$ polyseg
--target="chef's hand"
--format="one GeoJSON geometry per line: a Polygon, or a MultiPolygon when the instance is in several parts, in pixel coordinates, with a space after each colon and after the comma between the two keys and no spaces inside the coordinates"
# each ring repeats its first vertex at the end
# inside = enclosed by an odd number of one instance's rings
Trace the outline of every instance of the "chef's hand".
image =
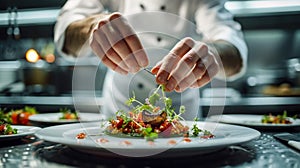
{"type": "Polygon", "coordinates": [[[113,70],[122,74],[135,73],[139,71],[142,67],[146,67],[149,62],[145,52],[139,39],[134,31],[127,21],[124,16],[119,13],[112,13],[98,22],[90,36],[90,45],[96,55],[99,56],[103,63],[109,68],[113,70]]]}
{"type": "Polygon", "coordinates": [[[218,73],[219,69],[219,65],[213,54],[209,51],[208,46],[204,43],[195,41],[190,38],[185,38],[176,44],[174,48],[170,52],[163,60],[159,62],[156,66],[152,68],[152,73],[156,75],[156,83],[165,85],[166,91],[172,91],[181,92],[189,88],[195,88],[203,86],[212,80],[213,77],[218,73]]]}

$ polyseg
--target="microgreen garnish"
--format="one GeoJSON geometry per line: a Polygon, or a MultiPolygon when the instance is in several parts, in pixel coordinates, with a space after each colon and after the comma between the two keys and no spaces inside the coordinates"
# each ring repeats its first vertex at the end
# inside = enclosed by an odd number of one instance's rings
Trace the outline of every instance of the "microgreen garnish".
{"type": "Polygon", "coordinates": [[[37,109],[36,111],[35,107],[33,107],[25,106],[24,109],[24,111],[29,112],[31,114],[36,114],[37,113],[37,109]]]}
{"type": "Polygon", "coordinates": [[[153,93],[149,98],[149,102],[151,105],[155,105],[158,100],[159,102],[160,96],[158,93],[153,93]]]}
{"type": "Polygon", "coordinates": [[[154,132],[152,132],[152,128],[150,127],[145,128],[143,129],[142,134],[144,134],[144,138],[148,141],[154,141],[154,139],[158,138],[158,134],[154,132]]]}
{"type": "Polygon", "coordinates": [[[180,105],[179,114],[176,114],[172,104],[172,99],[168,97],[167,98],[165,92],[165,88],[163,85],[159,85],[153,93],[153,94],[149,96],[150,97],[145,100],[145,103],[141,103],[140,101],[136,99],[135,95],[133,92],[133,96],[126,101],[125,104],[128,106],[132,106],[134,102],[138,104],[132,108],[132,112],[136,114],[143,111],[153,112],[157,112],[157,108],[156,103],[161,100],[165,107],[164,107],[158,111],[160,112],[165,111],[167,114],[169,120],[179,119],[177,118],[183,119],[180,115],[184,113],[185,111],[185,107],[180,105]],[[158,93],[161,89],[161,95],[158,93]]]}
{"type": "Polygon", "coordinates": [[[204,130],[203,136],[204,135],[205,136],[209,136],[213,134],[209,131],[208,130],[204,130]]]}
{"type": "Polygon", "coordinates": [[[11,124],[12,122],[11,116],[10,118],[7,114],[6,115],[3,109],[0,109],[0,122],[3,121],[1,122],[11,124]]]}
{"type": "MultiPolygon", "coordinates": [[[[193,126],[191,130],[194,131],[191,133],[195,136],[198,136],[200,132],[201,132],[203,131],[199,128],[198,128],[197,124],[193,124],[193,126]]],[[[205,129],[204,132],[206,131],[205,129]]]]}

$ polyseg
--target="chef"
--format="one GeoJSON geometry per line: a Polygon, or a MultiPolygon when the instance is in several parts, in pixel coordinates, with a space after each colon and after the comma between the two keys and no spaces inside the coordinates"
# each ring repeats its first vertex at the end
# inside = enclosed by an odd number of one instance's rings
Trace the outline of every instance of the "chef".
{"type": "Polygon", "coordinates": [[[233,20],[233,16],[224,8],[225,0],[95,0],[68,0],[61,10],[55,26],[55,43],[60,55],[70,60],[90,55],[96,55],[108,69],[106,76],[103,90],[104,104],[101,110],[106,116],[111,116],[118,110],[127,108],[124,102],[133,94],[142,101],[160,84],[164,85],[169,97],[173,98],[173,103],[177,110],[180,105],[186,106],[186,113],[182,114],[187,121],[199,116],[199,88],[212,81],[214,77],[225,80],[234,80],[240,77],[245,71],[247,58],[247,47],[243,38],[240,24],[233,20]],[[146,72],[144,68],[151,69],[152,75],[146,72]]]}

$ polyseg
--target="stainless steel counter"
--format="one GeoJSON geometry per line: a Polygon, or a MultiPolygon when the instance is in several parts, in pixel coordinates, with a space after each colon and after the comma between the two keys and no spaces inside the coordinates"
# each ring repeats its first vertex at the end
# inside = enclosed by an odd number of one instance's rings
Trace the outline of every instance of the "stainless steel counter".
{"type": "MultiPolygon", "coordinates": [[[[239,145],[233,145],[219,151],[203,155],[199,155],[191,157],[175,158],[170,159],[166,158],[144,158],[100,157],[80,152],[68,146],[60,144],[43,141],[33,136],[26,137],[21,140],[4,142],[0,142],[0,167],[56,167],[114,167],[120,167],[124,168],[131,167],[145,167],[149,168],[158,167],[224,167],[228,168],[269,167],[276,167],[296,168],[300,167],[300,152],[285,145],[273,138],[273,134],[284,130],[275,130],[273,133],[268,130],[261,130],[262,135],[257,139],[247,143],[239,145]]],[[[246,109],[255,109],[256,112],[265,112],[264,107],[272,108],[285,107],[289,107],[296,110],[300,108],[300,97],[249,97],[236,99],[230,98],[226,99],[214,98],[216,99],[205,98],[201,99],[202,106],[205,108],[212,106],[222,106],[225,101],[225,112],[232,112],[235,107],[240,109],[239,113],[251,112],[246,109]]],[[[35,96],[12,96],[10,97],[0,97],[0,108],[9,106],[16,107],[16,105],[25,105],[44,106],[44,109],[49,110],[49,107],[74,106],[74,98],[70,96],[49,97],[35,96]]],[[[88,106],[103,105],[103,97],[96,97],[92,103],[89,99],[82,99],[82,103],[84,103],[88,106]]],[[[300,128],[286,130],[300,136],[300,128]]]]}
{"type": "MultiPolygon", "coordinates": [[[[12,141],[5,143],[1,142],[0,147],[0,167],[29,167],[33,168],[38,167],[101,167],[105,168],[110,167],[117,167],[121,168],[134,167],[143,167],[147,168],[160,167],[198,167],[224,167],[228,168],[269,167],[279,168],[281,167],[290,168],[300,168],[300,153],[297,151],[281,143],[272,137],[273,133],[267,132],[263,132],[261,136],[257,139],[245,144],[230,146],[220,151],[198,156],[178,158],[141,158],[101,157],[83,153],[64,145],[41,141],[33,136],[29,136],[19,141],[12,141]]],[[[300,136],[299,130],[297,135],[300,136]]]]}

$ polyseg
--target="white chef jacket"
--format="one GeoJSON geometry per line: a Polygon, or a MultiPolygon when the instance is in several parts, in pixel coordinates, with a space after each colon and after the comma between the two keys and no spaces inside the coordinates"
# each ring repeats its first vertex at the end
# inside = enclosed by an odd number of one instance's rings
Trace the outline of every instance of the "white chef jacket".
{"type": "MultiPolygon", "coordinates": [[[[55,26],[55,36],[54,38],[58,52],[67,59],[75,59],[62,52],[62,48],[64,40],[64,33],[68,25],[73,22],[84,18],[90,15],[105,12],[121,12],[128,20],[140,39],[145,49],[150,61],[150,66],[153,66],[181,39],[188,36],[196,40],[208,40],[212,41],[219,40],[224,40],[233,44],[239,51],[243,60],[243,68],[239,73],[227,80],[233,80],[239,77],[245,72],[247,57],[247,47],[244,41],[240,24],[234,21],[232,16],[224,7],[225,0],[90,0],[86,1],[80,0],[68,0],[61,10],[55,26]]],[[[136,97],[140,99],[146,98],[151,90],[156,87],[154,77],[143,71],[136,74],[130,74],[126,76],[121,75],[108,70],[103,90],[104,101],[105,100],[102,110],[103,113],[109,115],[113,114],[118,110],[127,108],[124,103],[132,94],[133,90],[136,97]]],[[[189,89],[180,94],[175,92],[168,95],[173,99],[173,103],[177,109],[180,104],[186,106],[186,112],[183,116],[187,119],[192,119],[197,116],[199,108],[199,89],[189,89]]],[[[87,44],[84,49],[91,52],[87,44]]]]}

